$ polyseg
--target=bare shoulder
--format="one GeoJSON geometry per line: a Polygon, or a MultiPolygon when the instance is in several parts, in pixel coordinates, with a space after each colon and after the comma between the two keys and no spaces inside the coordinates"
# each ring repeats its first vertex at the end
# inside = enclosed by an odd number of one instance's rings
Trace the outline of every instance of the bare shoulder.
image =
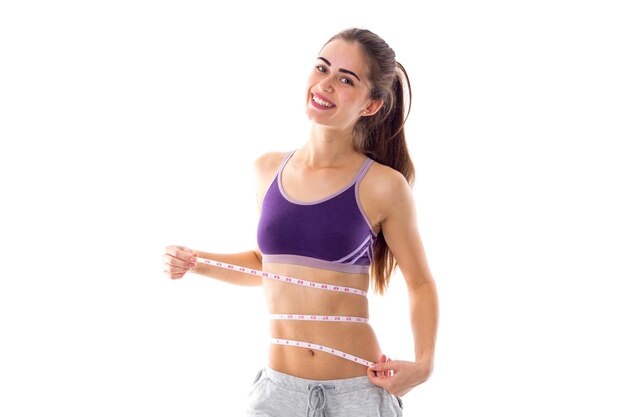
{"type": "Polygon", "coordinates": [[[374,162],[368,170],[366,174],[363,178],[359,187],[359,198],[365,213],[373,228],[376,232],[380,231],[383,223],[390,215],[395,207],[399,207],[404,202],[410,202],[411,198],[411,190],[406,180],[402,174],[396,170],[380,163],[374,162]]]}
{"type": "Polygon", "coordinates": [[[255,160],[254,165],[256,177],[256,191],[257,203],[259,211],[266,192],[274,178],[282,161],[288,153],[286,152],[268,152],[261,155],[255,160]]]}
{"type": "Polygon", "coordinates": [[[391,201],[397,199],[398,197],[407,193],[411,193],[410,188],[404,176],[398,171],[388,166],[374,162],[362,180],[362,185],[366,190],[367,195],[381,201],[391,201]]]}
{"type": "Polygon", "coordinates": [[[257,157],[254,163],[254,166],[257,177],[261,180],[267,176],[272,176],[278,169],[282,161],[287,154],[287,152],[267,152],[257,157]]]}

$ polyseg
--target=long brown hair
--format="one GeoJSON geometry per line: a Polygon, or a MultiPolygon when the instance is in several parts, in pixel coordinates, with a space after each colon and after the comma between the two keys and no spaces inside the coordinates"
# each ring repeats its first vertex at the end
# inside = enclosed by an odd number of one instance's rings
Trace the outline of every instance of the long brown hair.
{"type": "MultiPolygon", "coordinates": [[[[404,124],[411,108],[412,93],[407,72],[401,64],[396,61],[395,53],[383,39],[369,30],[356,28],[351,28],[336,34],[327,43],[337,39],[358,43],[364,53],[369,70],[368,78],[371,84],[370,99],[376,100],[382,99],[384,104],[376,114],[368,117],[361,117],[354,126],[353,138],[354,148],[376,161],[401,172],[411,187],[414,183],[415,169],[409,154],[404,133],[404,124]],[[404,113],[404,80],[409,94],[408,109],[406,117],[404,113]]],[[[391,275],[396,267],[397,263],[386,242],[382,231],[378,234],[374,249],[374,257],[371,269],[371,278],[376,293],[383,294],[388,286],[391,275]]]]}

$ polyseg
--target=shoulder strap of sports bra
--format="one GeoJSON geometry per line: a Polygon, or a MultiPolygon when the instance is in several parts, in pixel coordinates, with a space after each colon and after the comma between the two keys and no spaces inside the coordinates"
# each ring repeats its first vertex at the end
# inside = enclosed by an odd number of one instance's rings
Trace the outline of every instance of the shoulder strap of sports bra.
{"type": "Polygon", "coordinates": [[[280,176],[285,166],[288,161],[296,151],[297,149],[294,150],[289,152],[283,159],[275,175],[275,179],[280,176]]]}
{"type": "Polygon", "coordinates": [[[368,157],[367,158],[363,163],[358,172],[355,178],[355,183],[357,187],[367,172],[367,171],[374,161],[368,157]]]}

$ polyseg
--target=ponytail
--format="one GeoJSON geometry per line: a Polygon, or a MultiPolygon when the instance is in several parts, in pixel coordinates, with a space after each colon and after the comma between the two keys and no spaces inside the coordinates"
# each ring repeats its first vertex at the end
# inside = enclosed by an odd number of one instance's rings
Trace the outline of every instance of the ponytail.
{"type": "MultiPolygon", "coordinates": [[[[415,169],[409,154],[405,138],[404,125],[410,111],[412,95],[409,79],[403,67],[398,62],[398,72],[393,84],[393,96],[388,100],[389,104],[388,109],[383,108],[378,112],[383,116],[376,120],[367,120],[377,116],[361,119],[357,124],[362,123],[359,130],[361,135],[355,134],[355,147],[366,155],[377,162],[390,167],[402,173],[409,185],[413,185],[415,178],[415,169]],[[404,84],[401,79],[405,77],[409,98],[409,102],[406,117],[404,113],[404,84]]],[[[378,234],[374,249],[374,257],[371,270],[371,278],[376,293],[383,294],[387,288],[392,274],[396,267],[397,263],[386,242],[383,231],[378,234]]]]}
{"type": "MultiPolygon", "coordinates": [[[[415,170],[406,144],[404,125],[411,108],[412,93],[408,74],[402,65],[396,61],[394,52],[385,41],[369,30],[355,28],[345,30],[332,37],[328,42],[337,39],[359,43],[369,65],[369,80],[371,84],[370,98],[374,100],[383,99],[383,107],[372,116],[362,117],[356,122],[353,133],[354,148],[377,162],[395,169],[403,175],[410,186],[414,184],[415,170]],[[408,109],[406,117],[404,113],[404,85],[403,78],[406,82],[406,87],[409,94],[408,109]]],[[[376,293],[384,294],[388,286],[391,275],[396,267],[397,263],[385,240],[383,231],[378,234],[374,249],[374,255],[371,268],[371,279],[376,293]]]]}

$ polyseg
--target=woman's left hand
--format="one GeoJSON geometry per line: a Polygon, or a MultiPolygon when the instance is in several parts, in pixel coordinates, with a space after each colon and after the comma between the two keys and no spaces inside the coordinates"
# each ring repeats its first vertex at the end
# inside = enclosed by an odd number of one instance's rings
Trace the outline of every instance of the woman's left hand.
{"type": "Polygon", "coordinates": [[[401,397],[418,385],[426,381],[429,377],[432,371],[432,366],[430,362],[394,361],[382,354],[380,361],[366,371],[369,379],[372,384],[382,387],[397,397],[401,397]]]}

